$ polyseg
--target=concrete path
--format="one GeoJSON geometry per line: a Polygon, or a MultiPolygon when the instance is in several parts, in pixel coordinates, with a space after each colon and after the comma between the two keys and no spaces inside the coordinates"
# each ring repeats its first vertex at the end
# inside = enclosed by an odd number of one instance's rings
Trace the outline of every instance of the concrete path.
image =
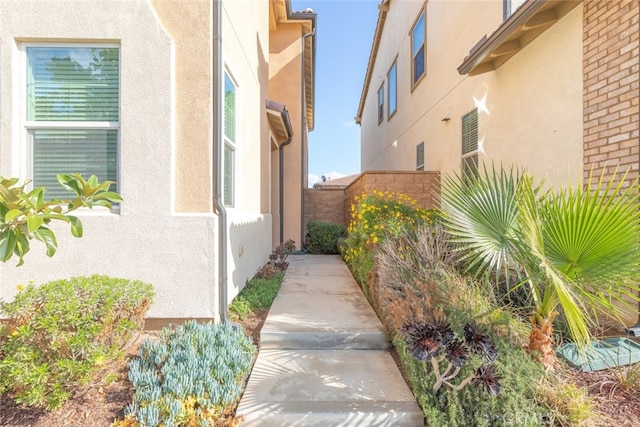
{"type": "Polygon", "coordinates": [[[237,413],[244,416],[246,427],[343,426],[424,426],[423,414],[403,379],[388,350],[389,344],[380,322],[346,266],[338,256],[321,256],[305,255],[288,257],[289,266],[281,289],[272,306],[261,332],[261,348],[237,413]]]}

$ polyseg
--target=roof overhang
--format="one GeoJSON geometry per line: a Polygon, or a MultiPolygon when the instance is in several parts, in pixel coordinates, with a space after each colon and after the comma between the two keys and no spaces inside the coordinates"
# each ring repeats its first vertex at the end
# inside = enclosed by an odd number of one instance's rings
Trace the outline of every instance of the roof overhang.
{"type": "Polygon", "coordinates": [[[458,68],[458,72],[462,75],[477,75],[495,70],[516,54],[578,5],[583,0],[527,0],[505,21],[498,28],[490,37],[484,36],[471,50],[469,54],[458,68]]]}
{"type": "Polygon", "coordinates": [[[356,124],[361,124],[361,122],[366,96],[368,92],[375,63],[378,51],[383,29],[386,19],[387,13],[389,9],[389,0],[381,0],[381,2],[378,6],[379,12],[371,50],[366,72],[360,100],[355,120],[356,124]]]}
{"type": "Polygon", "coordinates": [[[289,115],[285,105],[268,99],[265,100],[267,117],[273,133],[274,139],[277,145],[278,146],[292,137],[293,133],[289,115]]]}
{"type": "Polygon", "coordinates": [[[317,14],[310,9],[299,12],[292,12],[290,0],[270,0],[270,29],[276,31],[279,23],[296,23],[301,25],[302,35],[305,44],[304,49],[305,53],[304,62],[304,80],[305,102],[307,126],[310,131],[314,129],[315,79],[316,38],[315,34],[317,14]],[[307,37],[304,37],[305,34],[311,34],[307,37]]]}

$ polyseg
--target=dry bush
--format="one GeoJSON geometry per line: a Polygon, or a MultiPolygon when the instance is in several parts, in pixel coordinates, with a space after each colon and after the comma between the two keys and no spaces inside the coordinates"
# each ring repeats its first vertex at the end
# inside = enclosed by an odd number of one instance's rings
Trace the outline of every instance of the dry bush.
{"type": "Polygon", "coordinates": [[[457,262],[457,257],[448,243],[446,234],[439,224],[419,226],[412,231],[407,231],[397,239],[390,239],[382,243],[377,251],[374,272],[369,283],[372,303],[388,328],[392,330],[399,330],[408,319],[432,319],[443,314],[438,307],[439,301],[440,287],[438,283],[457,262]]]}

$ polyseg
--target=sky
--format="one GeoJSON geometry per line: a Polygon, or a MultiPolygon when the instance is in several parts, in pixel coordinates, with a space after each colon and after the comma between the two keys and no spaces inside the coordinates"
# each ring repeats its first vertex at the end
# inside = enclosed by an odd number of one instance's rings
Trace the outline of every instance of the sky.
{"type": "Polygon", "coordinates": [[[346,175],[360,173],[360,128],[354,120],[358,107],[377,19],[379,0],[291,0],[292,11],[300,11],[310,7],[317,13],[315,103],[315,128],[309,135],[309,187],[319,181],[322,175],[333,179],[346,175]]]}

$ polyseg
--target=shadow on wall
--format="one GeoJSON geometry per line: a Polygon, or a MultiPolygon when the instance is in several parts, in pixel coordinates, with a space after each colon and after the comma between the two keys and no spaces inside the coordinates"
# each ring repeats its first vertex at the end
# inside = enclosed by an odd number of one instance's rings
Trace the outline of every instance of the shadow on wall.
{"type": "Polygon", "coordinates": [[[247,280],[251,279],[260,267],[266,263],[272,250],[272,224],[271,215],[263,215],[237,214],[229,214],[229,223],[228,272],[227,290],[229,303],[244,286],[247,280]]]}

